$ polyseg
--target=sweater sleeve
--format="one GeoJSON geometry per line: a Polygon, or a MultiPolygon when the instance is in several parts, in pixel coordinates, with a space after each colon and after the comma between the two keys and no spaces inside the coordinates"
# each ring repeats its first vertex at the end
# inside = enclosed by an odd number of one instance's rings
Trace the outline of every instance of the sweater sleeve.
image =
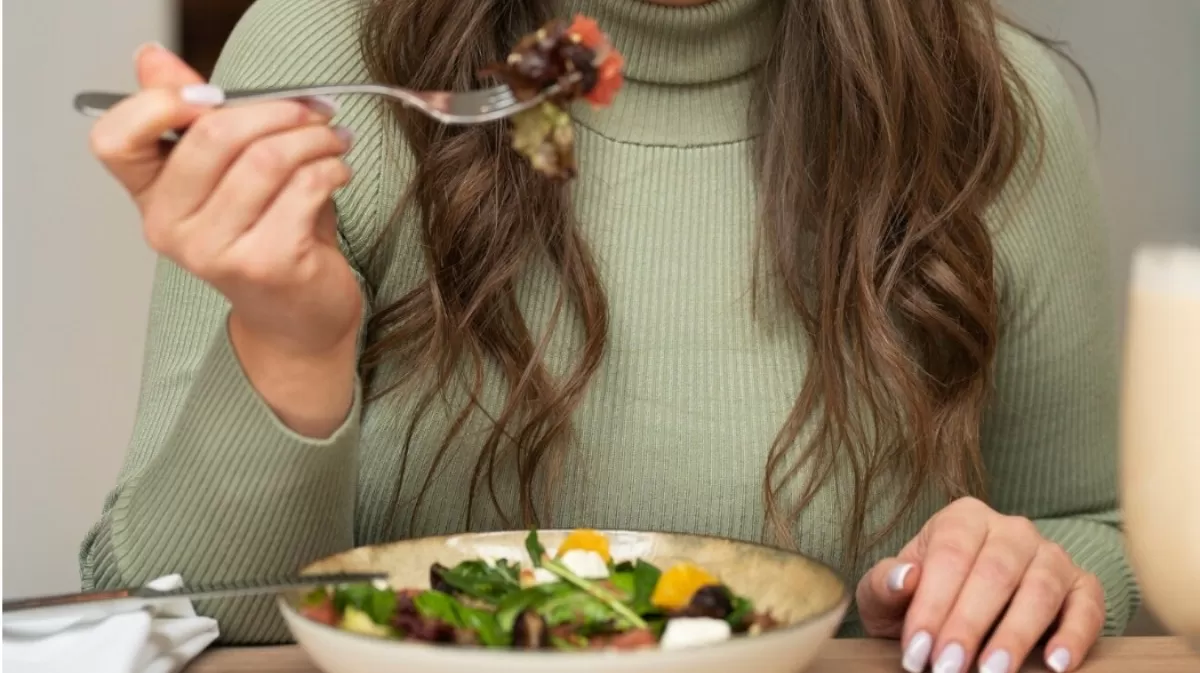
{"type": "Polygon", "coordinates": [[[1001,336],[995,372],[995,392],[983,429],[983,449],[992,504],[998,511],[1030,517],[1045,537],[1061,545],[1082,568],[1098,576],[1105,588],[1107,608],[1106,634],[1120,634],[1138,606],[1138,591],[1124,550],[1117,499],[1117,412],[1119,377],[1117,326],[1109,274],[1111,264],[1098,184],[1089,140],[1068,85],[1044,49],[1027,38],[1009,35],[1012,58],[1028,83],[1045,128],[1045,143],[1039,157],[1031,150],[994,213],[997,269],[1001,290],[1001,336]]]}
{"type": "MultiPolygon", "coordinates": [[[[312,560],[353,546],[361,389],[344,424],[327,440],[302,438],[283,425],[248,382],[227,337],[225,298],[163,258],[156,268],[137,420],[118,483],[105,502],[101,517],[81,545],[82,584],[89,589],[138,584],[162,574],[179,573],[189,580],[251,579],[290,574],[312,560]]],[[[213,80],[228,88],[365,79],[357,49],[354,0],[261,0],[248,12],[229,41],[213,80]]],[[[379,131],[379,107],[371,100],[349,101],[336,122],[353,128],[359,143],[348,157],[356,178],[336,198],[343,251],[353,260],[351,241],[373,224],[379,131]]],[[[287,634],[270,598],[216,601],[196,606],[200,612],[217,618],[225,643],[267,643],[287,640],[287,634]]]]}

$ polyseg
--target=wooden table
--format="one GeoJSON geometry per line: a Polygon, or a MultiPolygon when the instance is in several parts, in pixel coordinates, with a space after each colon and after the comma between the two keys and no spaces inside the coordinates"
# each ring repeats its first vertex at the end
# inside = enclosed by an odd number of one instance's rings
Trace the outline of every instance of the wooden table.
{"type": "MultiPolygon", "coordinates": [[[[1080,673],[1200,673],[1200,657],[1180,639],[1156,637],[1152,638],[1116,638],[1103,640],[1096,647],[1080,673]]],[[[276,648],[218,649],[207,653],[186,669],[185,673],[320,673],[298,647],[274,647],[276,648]]],[[[818,661],[807,673],[897,673],[901,671],[898,644],[890,641],[856,640],[834,640],[825,647],[818,661]]],[[[1031,661],[1021,670],[1030,673],[1048,670],[1038,661],[1031,661]]]]}

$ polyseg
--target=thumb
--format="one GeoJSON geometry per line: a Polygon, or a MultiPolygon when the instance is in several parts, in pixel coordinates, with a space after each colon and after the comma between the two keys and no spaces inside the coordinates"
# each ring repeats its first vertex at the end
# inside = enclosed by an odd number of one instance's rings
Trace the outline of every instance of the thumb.
{"type": "Polygon", "coordinates": [[[857,587],[856,600],[860,619],[869,636],[879,638],[900,638],[906,613],[920,578],[920,567],[915,563],[890,557],[879,562],[864,576],[857,587]]]}
{"type": "Polygon", "coordinates": [[[190,85],[204,83],[204,78],[176,55],[161,45],[150,43],[139,48],[134,58],[137,77],[141,88],[177,88],[190,85]]]}

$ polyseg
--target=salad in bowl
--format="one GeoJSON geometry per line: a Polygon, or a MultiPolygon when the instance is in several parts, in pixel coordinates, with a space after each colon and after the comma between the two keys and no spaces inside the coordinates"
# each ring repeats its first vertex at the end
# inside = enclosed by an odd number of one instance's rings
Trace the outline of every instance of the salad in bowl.
{"type": "Polygon", "coordinates": [[[327,587],[279,597],[280,609],[295,639],[327,673],[385,670],[445,673],[475,669],[532,673],[568,670],[662,673],[730,670],[730,666],[749,666],[765,673],[801,671],[838,627],[850,601],[846,586],[832,569],[802,555],[756,544],[692,535],[582,529],[566,531],[517,531],[416,539],[353,550],[311,565],[305,572],[385,572],[388,581],[327,587]]]}

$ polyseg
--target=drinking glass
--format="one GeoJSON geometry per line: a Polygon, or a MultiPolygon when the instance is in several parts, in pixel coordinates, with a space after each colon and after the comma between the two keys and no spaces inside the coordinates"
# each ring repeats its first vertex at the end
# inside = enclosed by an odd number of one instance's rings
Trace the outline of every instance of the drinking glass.
{"type": "Polygon", "coordinates": [[[1129,555],[1148,606],[1169,630],[1200,645],[1200,247],[1144,247],[1135,253],[1130,281],[1121,414],[1121,489],[1129,555]]]}

